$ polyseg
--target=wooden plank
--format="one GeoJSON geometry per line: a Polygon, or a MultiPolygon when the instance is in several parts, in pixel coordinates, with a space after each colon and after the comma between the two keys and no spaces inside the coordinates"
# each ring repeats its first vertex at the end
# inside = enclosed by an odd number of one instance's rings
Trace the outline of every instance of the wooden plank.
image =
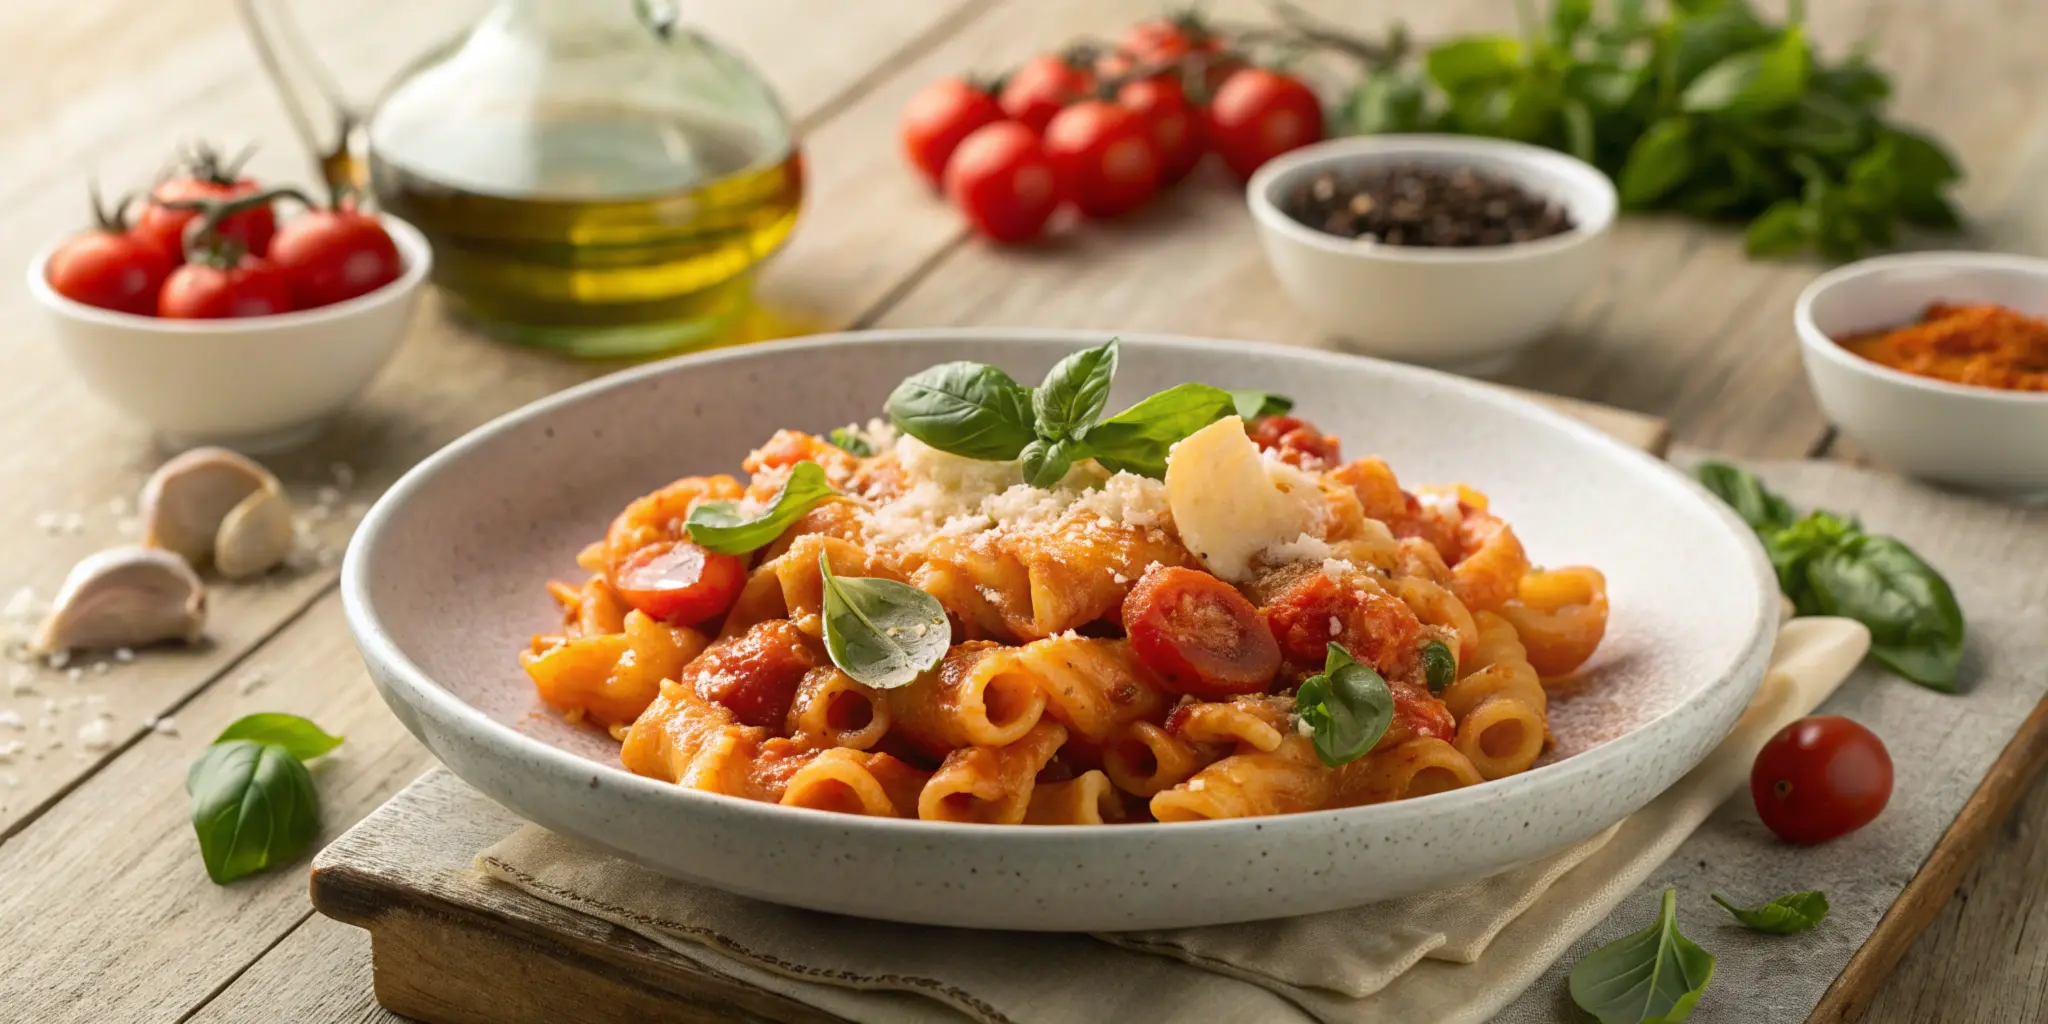
{"type": "Polygon", "coordinates": [[[318,914],[312,914],[217,995],[187,1019],[194,1024],[249,1024],[290,1021],[322,1022],[326,1024],[394,1024],[401,1019],[377,1003],[373,990],[369,934],[318,914]]]}
{"type": "MultiPolygon", "coordinates": [[[[156,458],[146,431],[93,401],[63,366],[43,322],[24,294],[0,293],[0,324],[27,342],[10,354],[9,374],[0,380],[0,424],[38,442],[0,450],[0,522],[16,526],[0,536],[0,577],[48,598],[72,561],[93,550],[124,540],[114,502],[130,503],[156,458]],[[34,526],[40,517],[81,516],[80,530],[51,534],[34,526]]],[[[98,676],[89,664],[75,683],[64,672],[37,669],[27,693],[0,686],[0,707],[34,726],[25,750],[0,768],[0,841],[4,841],[146,731],[145,720],[174,711],[332,585],[331,559],[251,586],[220,587],[210,597],[212,643],[198,652],[161,654],[98,676]],[[78,731],[105,713],[109,746],[82,747],[78,731]]],[[[418,459],[496,414],[608,369],[487,343],[447,325],[430,299],[396,362],[316,448],[271,462],[309,507],[338,462],[350,464],[352,485],[320,528],[322,547],[338,553],[360,508],[418,459]]],[[[19,144],[57,150],[95,142],[99,166],[125,168],[121,179],[141,178],[180,141],[236,124],[264,143],[259,172],[303,176],[281,110],[265,87],[226,3],[208,20],[175,22],[181,48],[153,61],[139,56],[131,74],[102,82],[18,130],[19,144]]],[[[904,47],[914,52],[976,10],[981,0],[899,0],[854,19],[800,16],[802,0],[716,7],[705,14],[711,28],[748,45],[799,117],[823,110],[904,47]]],[[[459,22],[440,15],[416,20],[398,0],[372,4],[308,4],[309,30],[343,64],[359,69],[399,60],[380,33],[401,23],[439,35],[459,22]]],[[[64,175],[48,182],[16,181],[18,202],[0,212],[0,264],[22,266],[45,239],[78,227],[80,180],[64,175]]],[[[33,78],[42,60],[0,64],[0,94],[33,78]]],[[[88,18],[52,41],[76,54],[102,25],[88,18]]]]}

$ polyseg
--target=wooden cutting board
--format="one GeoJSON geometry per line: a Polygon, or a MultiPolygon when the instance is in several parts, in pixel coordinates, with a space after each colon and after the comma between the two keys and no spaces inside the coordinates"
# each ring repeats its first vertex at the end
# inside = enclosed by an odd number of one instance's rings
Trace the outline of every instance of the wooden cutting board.
{"type": "MultiPolygon", "coordinates": [[[[622,1020],[683,1024],[734,1020],[802,1024],[839,1020],[806,1004],[717,975],[651,941],[609,923],[561,909],[489,880],[473,868],[474,855],[518,829],[523,821],[439,767],[426,774],[329,846],[314,862],[311,899],[319,912],[370,931],[375,997],[386,1009],[431,1024],[600,1024],[622,1020]]],[[[1808,1024],[1835,1024],[1860,1019],[1886,975],[1942,906],[2026,787],[2048,762],[2048,703],[2032,714],[1922,866],[1810,1015],[1808,1024]]],[[[1630,412],[1552,396],[1523,393],[1645,451],[1662,455],[1669,436],[1663,421],[1630,412]]]]}

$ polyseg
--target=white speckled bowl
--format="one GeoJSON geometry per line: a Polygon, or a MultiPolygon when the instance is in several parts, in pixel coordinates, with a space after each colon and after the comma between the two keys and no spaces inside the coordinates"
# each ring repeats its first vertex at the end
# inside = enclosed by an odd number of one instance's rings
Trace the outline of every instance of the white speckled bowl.
{"type": "Polygon", "coordinates": [[[1749,531],[1680,473],[1574,422],[1487,387],[1439,373],[1353,357],[1257,345],[1127,335],[1112,407],[1183,380],[1284,392],[1353,454],[1382,453],[1409,482],[1465,480],[1489,493],[1539,562],[1597,564],[1611,581],[1612,627],[1579,686],[1552,705],[1559,760],[1516,777],[1414,801],[1245,821],[1059,828],[978,826],[864,818],[776,806],[689,791],[624,772],[608,737],[564,723],[540,704],[514,655],[559,616],[542,584],[574,570],[572,557],[630,499],[681,474],[729,470],[780,425],[821,430],[872,415],[901,377],[941,360],[970,359],[1000,364],[1025,381],[1096,336],[1065,331],[946,330],[841,335],[692,356],[619,374],[544,400],[481,428],[425,461],[394,486],[363,522],[343,568],[347,617],[379,689],[401,720],[460,777],[527,818],[674,875],[775,902],[870,917],[978,928],[1101,930],[1199,925],[1324,911],[1467,881],[1564,847],[1631,813],[1684,774],[1728,732],[1762,676],[1778,615],[1774,581],[1749,531]]]}

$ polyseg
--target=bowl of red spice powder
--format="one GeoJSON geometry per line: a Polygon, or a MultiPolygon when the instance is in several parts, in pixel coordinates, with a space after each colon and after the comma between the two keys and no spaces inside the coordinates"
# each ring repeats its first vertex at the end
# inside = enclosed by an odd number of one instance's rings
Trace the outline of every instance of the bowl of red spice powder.
{"type": "Polygon", "coordinates": [[[1794,312],[1805,368],[1818,403],[1829,419],[1877,460],[1895,469],[1937,483],[2004,496],[2048,498],[2048,260],[1993,253],[1931,252],[1880,257],[1847,265],[1820,276],[1799,297],[1794,312]]]}

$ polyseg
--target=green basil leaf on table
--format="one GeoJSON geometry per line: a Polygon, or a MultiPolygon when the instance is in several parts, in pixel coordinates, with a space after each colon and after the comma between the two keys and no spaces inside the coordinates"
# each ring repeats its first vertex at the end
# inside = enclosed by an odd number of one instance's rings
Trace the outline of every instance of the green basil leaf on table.
{"type": "Polygon", "coordinates": [[[1013,460],[1035,437],[1031,393],[998,368],[977,362],[953,362],[934,366],[905,379],[890,394],[885,408],[896,427],[935,448],[968,458],[993,461],[1013,460]]]}
{"type": "Polygon", "coordinates": [[[1692,123],[1684,117],[1671,117],[1655,123],[1634,143],[1623,166],[1618,183],[1622,202],[1631,206],[1641,206],[1653,202],[1672,190],[1692,172],[1694,159],[1692,148],[1692,123]]]}
{"type": "Polygon", "coordinates": [[[1664,43],[1662,75],[1665,79],[1664,87],[1673,98],[1705,71],[1725,58],[1762,45],[1771,40],[1773,33],[1744,3],[1707,0],[1683,10],[1683,15],[1669,21],[1668,41],[1664,43]]]}
{"type": "Polygon", "coordinates": [[[1717,893],[1711,895],[1712,899],[1727,910],[1741,923],[1752,930],[1777,935],[1792,934],[1812,928],[1823,920],[1829,910],[1829,904],[1824,894],[1817,891],[1804,891],[1781,896],[1755,909],[1745,909],[1737,906],[1727,898],[1717,893]]]}
{"type": "Polygon", "coordinates": [[[1754,116],[1772,113],[1793,103],[1806,91],[1811,59],[1803,30],[1797,25],[1785,29],[1774,42],[1723,58],[1706,69],[1686,86],[1679,101],[1682,109],[1690,113],[1709,113],[1727,116],[1754,116]]]}
{"type": "Polygon", "coordinates": [[[1049,372],[1042,383],[1030,396],[1038,436],[1053,440],[1063,440],[1077,436],[1098,419],[1103,411],[1118,362],[1118,341],[1112,339],[1104,345],[1079,351],[1060,360],[1049,372]]]}
{"type": "Polygon", "coordinates": [[[1427,54],[1425,65],[1428,77],[1447,93],[1456,94],[1477,83],[1512,78],[1520,72],[1523,61],[1524,43],[1515,37],[1494,35],[1464,38],[1435,46],[1427,54]]]}
{"type": "Polygon", "coordinates": [[[1302,683],[1296,693],[1296,714],[1311,730],[1312,747],[1324,765],[1335,768],[1363,756],[1384,736],[1393,719],[1393,698],[1387,683],[1373,668],[1356,662],[1340,644],[1328,643],[1325,670],[1302,683]]]}
{"type": "Polygon", "coordinates": [[[1777,529],[1791,526],[1797,519],[1796,511],[1788,501],[1768,490],[1755,474],[1726,462],[1707,460],[1696,464],[1695,476],[1704,486],[1732,508],[1753,530],[1777,529]]]}
{"type": "Polygon", "coordinates": [[[222,885],[290,860],[302,852],[319,832],[318,796],[306,766],[285,747],[250,739],[230,739],[210,745],[188,773],[187,787],[192,799],[192,818],[206,870],[213,881],[222,885]]]}
{"type": "Polygon", "coordinates": [[[1844,615],[1864,623],[1872,632],[1871,656],[1913,682],[1946,692],[1954,691],[1965,639],[1963,614],[1946,579],[1906,546],[1894,538],[1859,534],[1819,553],[1806,568],[1806,578],[1821,614],[1844,615]]]}
{"type": "Polygon", "coordinates": [[[1287,396],[1255,390],[1235,390],[1230,392],[1235,413],[1248,424],[1268,416],[1283,415],[1293,410],[1295,401],[1287,396]]]}
{"type": "Polygon", "coordinates": [[[1456,656],[1449,646],[1441,641],[1432,639],[1426,642],[1421,649],[1421,660],[1423,664],[1426,684],[1432,695],[1440,696],[1456,678],[1457,666],[1456,656]]]}
{"type": "Polygon", "coordinates": [[[1628,69],[1593,65],[1578,65],[1567,70],[1565,77],[1565,91],[1597,110],[1610,111],[1624,107],[1633,98],[1640,83],[1639,74],[1628,69]]]}
{"type": "Polygon", "coordinates": [[[1072,464],[1070,443],[1066,441],[1050,441],[1040,437],[1027,445],[1020,455],[1019,462],[1025,483],[1033,487],[1050,488],[1057,484],[1066,475],[1072,464]]]}
{"type": "Polygon", "coordinates": [[[1745,230],[1745,249],[1751,256],[1767,256],[1786,255],[1805,249],[1812,241],[1812,226],[1805,207],[1795,199],[1783,199],[1774,203],[1750,223],[1745,230]]]}
{"type": "Polygon", "coordinates": [[[746,514],[738,501],[703,502],[690,511],[686,524],[692,541],[705,549],[728,555],[746,554],[770,544],[792,524],[820,501],[835,494],[822,467],[813,461],[797,462],[778,493],[756,513],[746,514]]]}
{"type": "Polygon", "coordinates": [[[823,629],[826,649],[834,664],[860,683],[880,690],[905,686],[940,663],[951,643],[951,628],[945,610],[934,597],[912,586],[889,579],[835,576],[822,552],[818,561],[823,585],[823,629]]]}
{"type": "Polygon", "coordinates": [[[830,443],[858,457],[870,457],[876,454],[874,448],[865,438],[845,427],[838,427],[831,430],[827,438],[830,443]]]}
{"type": "Polygon", "coordinates": [[[330,735],[310,720],[286,713],[257,713],[242,717],[227,727],[213,742],[219,744],[234,740],[249,740],[278,747],[301,761],[310,760],[331,751],[343,743],[343,737],[330,735]]]}
{"type": "Polygon", "coordinates": [[[1621,938],[1586,955],[1570,971],[1568,988],[1573,1002],[1605,1024],[1675,1024],[1689,1016],[1713,976],[1715,958],[1678,932],[1675,908],[1675,889],[1664,890],[1658,919],[1643,931],[1621,938]]]}
{"type": "Polygon", "coordinates": [[[1401,69],[1380,69],[1366,73],[1345,104],[1344,117],[1353,132],[1360,134],[1399,133],[1418,131],[1426,126],[1424,86],[1411,74],[1401,69]]]}
{"type": "Polygon", "coordinates": [[[1120,413],[1089,428],[1073,458],[1094,458],[1112,472],[1125,471],[1156,478],[1164,476],[1167,453],[1173,444],[1213,422],[1235,413],[1236,403],[1230,392],[1203,384],[1186,383],[1152,395],[1120,413]]]}

